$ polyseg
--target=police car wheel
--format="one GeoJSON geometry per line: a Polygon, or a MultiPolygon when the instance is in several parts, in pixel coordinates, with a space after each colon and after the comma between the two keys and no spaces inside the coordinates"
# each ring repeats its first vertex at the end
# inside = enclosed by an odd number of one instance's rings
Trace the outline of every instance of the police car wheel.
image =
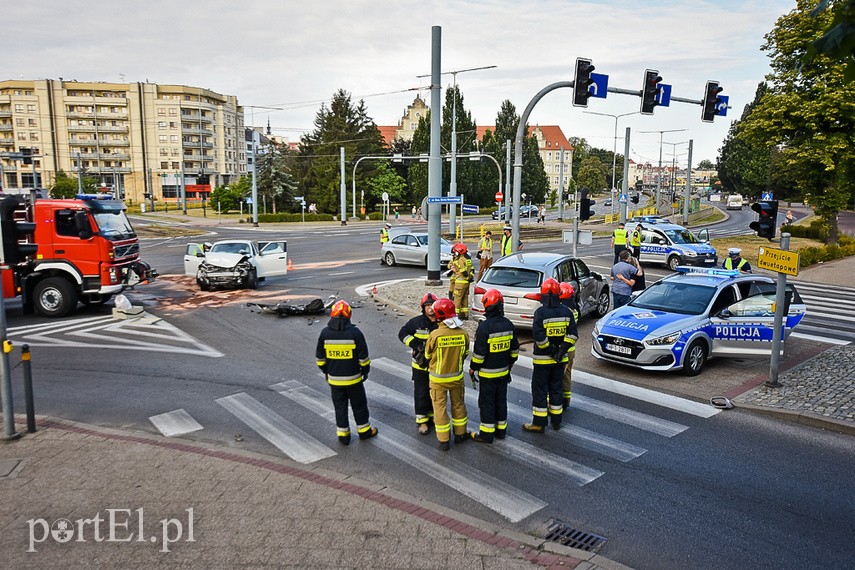
{"type": "Polygon", "coordinates": [[[684,354],[683,371],[686,376],[697,376],[702,370],[706,361],[707,351],[706,346],[702,340],[696,340],[689,345],[684,354]]]}
{"type": "Polygon", "coordinates": [[[672,256],[668,258],[668,266],[671,271],[676,271],[678,266],[680,266],[681,262],[681,261],[680,257],[676,256],[672,256]]]}

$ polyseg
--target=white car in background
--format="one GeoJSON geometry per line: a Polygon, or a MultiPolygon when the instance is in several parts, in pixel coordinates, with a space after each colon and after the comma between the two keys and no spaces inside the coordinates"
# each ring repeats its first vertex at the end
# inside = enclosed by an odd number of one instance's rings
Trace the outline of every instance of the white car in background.
{"type": "Polygon", "coordinates": [[[269,277],[287,275],[287,241],[254,242],[249,240],[224,240],[210,244],[188,243],[184,256],[184,273],[195,277],[201,290],[206,291],[218,288],[243,288],[256,289],[259,282],[269,277]]]}

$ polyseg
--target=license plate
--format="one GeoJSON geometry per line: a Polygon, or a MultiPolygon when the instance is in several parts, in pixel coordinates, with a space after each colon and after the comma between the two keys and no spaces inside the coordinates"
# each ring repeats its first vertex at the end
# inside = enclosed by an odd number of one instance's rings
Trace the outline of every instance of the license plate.
{"type": "Polygon", "coordinates": [[[705,263],[715,263],[715,260],[711,258],[705,260],[705,263]]]}
{"type": "Polygon", "coordinates": [[[519,300],[515,297],[510,297],[506,296],[505,298],[504,296],[504,303],[509,304],[517,304],[519,300]]]}
{"type": "Polygon", "coordinates": [[[631,355],[632,352],[630,347],[621,346],[612,344],[605,344],[605,350],[612,352],[623,354],[631,355]]]}

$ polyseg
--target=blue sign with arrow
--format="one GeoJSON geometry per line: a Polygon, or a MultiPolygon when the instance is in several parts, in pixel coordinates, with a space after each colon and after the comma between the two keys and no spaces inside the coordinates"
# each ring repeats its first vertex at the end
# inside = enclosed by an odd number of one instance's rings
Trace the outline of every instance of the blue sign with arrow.
{"type": "Polygon", "coordinates": [[[462,203],[462,196],[441,196],[437,197],[427,197],[427,203],[452,204],[457,204],[462,203]]]}
{"type": "Polygon", "coordinates": [[[717,98],[716,109],[716,116],[727,116],[727,111],[729,100],[729,96],[723,96],[719,95],[717,98]]]}
{"type": "Polygon", "coordinates": [[[672,86],[667,84],[658,84],[659,90],[655,98],[658,105],[664,107],[668,107],[670,104],[672,86]]]}
{"type": "Polygon", "coordinates": [[[608,80],[609,76],[604,74],[591,73],[590,76],[592,83],[588,89],[592,97],[599,98],[607,98],[608,80]]]}

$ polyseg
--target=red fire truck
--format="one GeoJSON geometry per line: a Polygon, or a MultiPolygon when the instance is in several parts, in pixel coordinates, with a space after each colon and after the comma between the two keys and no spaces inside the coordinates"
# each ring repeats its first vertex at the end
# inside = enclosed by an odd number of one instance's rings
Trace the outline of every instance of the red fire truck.
{"type": "Polygon", "coordinates": [[[153,281],[157,274],[140,256],[139,240],[125,214],[126,206],[109,195],[81,194],[72,199],[44,199],[31,197],[8,196],[0,200],[0,223],[2,227],[4,262],[2,266],[2,283],[4,298],[22,296],[24,312],[36,311],[48,317],[62,317],[72,312],[80,301],[85,304],[101,304],[125,289],[153,281]],[[32,253],[32,243],[37,245],[36,253],[32,253]]]}

